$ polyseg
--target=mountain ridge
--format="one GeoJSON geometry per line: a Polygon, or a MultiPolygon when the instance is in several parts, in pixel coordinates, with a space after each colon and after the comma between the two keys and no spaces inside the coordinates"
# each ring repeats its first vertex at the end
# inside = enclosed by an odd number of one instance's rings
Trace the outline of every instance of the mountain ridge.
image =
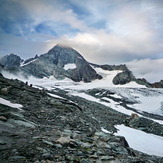
{"type": "Polygon", "coordinates": [[[7,55],[0,59],[0,62],[1,66],[0,71],[5,70],[17,74],[15,73],[20,73],[27,77],[31,75],[40,78],[46,77],[53,76],[57,79],[60,79],[69,78],[74,81],[77,82],[83,81],[87,83],[97,79],[102,79],[102,76],[97,73],[94,69],[93,67],[102,68],[100,69],[111,71],[115,70],[122,71],[117,74],[113,80],[113,84],[117,85],[121,85],[126,84],[132,81],[134,81],[139,84],[144,85],[148,87],[161,88],[163,88],[163,86],[162,81],[153,83],[149,83],[147,80],[143,79],[137,79],[133,74],[128,68],[126,65],[100,65],[91,63],[85,60],[83,56],[71,47],[66,46],[58,44],[55,46],[46,53],[39,56],[37,55],[24,61],[18,56],[14,54],[7,55]],[[66,69],[63,67],[68,64],[74,64],[74,68],[70,68],[66,69]]]}

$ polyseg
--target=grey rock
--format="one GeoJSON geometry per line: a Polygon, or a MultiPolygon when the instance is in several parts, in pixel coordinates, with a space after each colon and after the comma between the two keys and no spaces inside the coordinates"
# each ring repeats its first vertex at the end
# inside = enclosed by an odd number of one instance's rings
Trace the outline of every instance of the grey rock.
{"type": "Polygon", "coordinates": [[[7,118],[4,116],[0,116],[0,120],[3,121],[7,121],[7,118]]]}
{"type": "Polygon", "coordinates": [[[44,159],[50,159],[52,157],[51,153],[47,152],[45,153],[42,154],[42,155],[44,159]]]}
{"type": "Polygon", "coordinates": [[[12,156],[8,158],[10,159],[8,160],[12,161],[13,159],[13,161],[18,160],[23,160],[21,161],[26,160],[26,157],[22,156],[12,156]]]}
{"type": "Polygon", "coordinates": [[[54,146],[58,148],[62,148],[62,145],[60,144],[54,144],[54,146]]]}
{"type": "Polygon", "coordinates": [[[147,119],[143,117],[139,117],[137,118],[131,119],[128,124],[130,127],[138,129],[145,131],[149,133],[152,133],[158,135],[163,136],[163,126],[149,119],[147,119]]]}
{"type": "Polygon", "coordinates": [[[51,146],[55,145],[51,142],[46,140],[45,140],[43,140],[43,142],[51,146]]]}
{"type": "Polygon", "coordinates": [[[13,72],[16,72],[18,69],[22,60],[20,57],[14,54],[9,54],[11,55],[4,56],[4,57],[0,59],[0,63],[5,71],[6,70],[13,72]]]}
{"type": "Polygon", "coordinates": [[[86,159],[83,159],[79,162],[82,163],[90,163],[90,161],[86,159]]]}
{"type": "Polygon", "coordinates": [[[91,155],[88,157],[95,159],[99,158],[98,157],[97,153],[93,154],[95,155],[91,155]]]}
{"type": "Polygon", "coordinates": [[[6,145],[7,144],[4,140],[0,140],[0,145],[6,145]]]}
{"type": "Polygon", "coordinates": [[[65,137],[60,137],[56,142],[61,144],[62,145],[69,144],[71,140],[69,138],[65,137]]]}
{"type": "Polygon", "coordinates": [[[101,160],[111,160],[115,159],[114,156],[101,156],[101,160]]]}
{"type": "Polygon", "coordinates": [[[131,71],[127,70],[125,71],[124,71],[120,73],[117,74],[113,79],[113,84],[117,85],[120,84],[121,85],[126,84],[130,82],[135,80],[135,78],[132,73],[131,71]]]}

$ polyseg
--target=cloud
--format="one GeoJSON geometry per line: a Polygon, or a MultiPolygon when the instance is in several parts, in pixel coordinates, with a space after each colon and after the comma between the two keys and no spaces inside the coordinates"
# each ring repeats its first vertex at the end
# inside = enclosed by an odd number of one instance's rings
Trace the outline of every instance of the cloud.
{"type": "Polygon", "coordinates": [[[161,53],[163,49],[162,44],[159,43],[154,41],[147,36],[145,35],[140,38],[135,39],[122,37],[109,33],[103,30],[95,30],[91,32],[93,33],[79,33],[76,35],[72,37],[66,36],[66,35],[58,40],[51,40],[49,43],[52,45],[56,44],[57,42],[68,45],[74,48],[80,52],[88,61],[98,63],[105,64],[117,64],[130,61],[137,58],[137,59],[152,58],[159,58],[163,56],[163,53],[161,53]]]}
{"type": "MultiPolygon", "coordinates": [[[[58,43],[65,44],[72,47],[81,53],[88,61],[103,64],[119,64],[134,61],[134,63],[144,61],[148,58],[152,61],[163,58],[163,16],[163,9],[162,11],[163,4],[162,0],[143,0],[139,1],[135,0],[131,1],[127,0],[105,0],[101,1],[97,0],[86,0],[82,1],[72,0],[30,0],[26,1],[14,0],[2,0],[0,7],[0,55],[13,52],[16,53],[24,58],[32,57],[32,55],[44,53],[54,46],[58,43]]],[[[146,66],[151,67],[150,62],[146,62],[146,66]]]]}
{"type": "Polygon", "coordinates": [[[73,28],[78,29],[82,31],[87,29],[87,27],[83,21],[79,19],[78,18],[77,14],[75,14],[71,8],[64,8],[67,7],[63,5],[63,4],[56,0],[54,1],[50,0],[46,1],[42,0],[38,1],[37,0],[21,1],[18,0],[17,2],[21,3],[22,6],[27,10],[31,17],[34,21],[35,24],[38,24],[42,22],[62,22],[63,26],[64,24],[68,24],[73,28]]]}
{"type": "Polygon", "coordinates": [[[163,76],[163,59],[145,59],[141,60],[134,60],[130,62],[126,63],[129,69],[133,72],[136,77],[140,78],[144,78],[151,82],[156,82],[161,80],[163,76]]]}
{"type": "Polygon", "coordinates": [[[50,39],[52,38],[46,35],[35,35],[35,37],[33,38],[33,35],[28,37],[32,37],[30,40],[33,39],[33,40],[32,42],[27,39],[24,39],[21,37],[5,34],[1,34],[1,38],[4,40],[0,39],[0,57],[1,57],[7,54],[13,53],[19,55],[22,59],[26,59],[32,57],[33,57],[37,54],[39,55],[45,53],[49,50],[48,41],[44,41],[50,39]],[[43,40],[39,42],[34,40],[35,38],[37,40],[43,40]]]}

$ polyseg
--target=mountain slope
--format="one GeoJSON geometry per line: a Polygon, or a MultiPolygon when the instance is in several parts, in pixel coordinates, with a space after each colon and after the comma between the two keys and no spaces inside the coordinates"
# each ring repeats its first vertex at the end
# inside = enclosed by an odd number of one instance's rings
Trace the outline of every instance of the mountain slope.
{"type": "MultiPolygon", "coordinates": [[[[133,162],[160,163],[163,158],[145,154],[132,149],[123,136],[115,136],[113,133],[118,131],[114,126],[119,124],[123,124],[130,117],[103,105],[78,96],[74,96],[63,90],[58,89],[54,89],[50,91],[37,89],[29,86],[21,81],[5,79],[0,75],[0,152],[0,157],[2,162],[28,163],[35,162],[41,163],[42,162],[49,162],[53,163],[58,162],[77,162],[81,163],[86,162],[109,162],[111,161],[116,162],[129,163],[133,162]],[[8,88],[8,92],[4,92],[5,88],[8,88]]],[[[160,145],[161,138],[155,138],[160,145]]],[[[104,92],[100,91],[102,96],[104,92]]]]}

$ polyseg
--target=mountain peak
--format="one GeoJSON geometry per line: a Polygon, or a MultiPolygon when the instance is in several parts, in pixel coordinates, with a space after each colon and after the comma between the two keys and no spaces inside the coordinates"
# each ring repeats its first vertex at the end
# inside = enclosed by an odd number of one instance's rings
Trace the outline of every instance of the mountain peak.
{"type": "Polygon", "coordinates": [[[8,55],[3,57],[3,58],[0,59],[0,64],[5,68],[3,69],[9,70],[13,70],[18,68],[19,67],[22,60],[19,56],[12,53],[8,55]]]}
{"type": "Polygon", "coordinates": [[[63,44],[56,44],[54,47],[49,50],[50,51],[56,50],[57,48],[60,49],[64,49],[68,50],[69,49],[73,49],[73,48],[67,45],[63,44]]]}
{"type": "Polygon", "coordinates": [[[68,48],[72,49],[73,48],[68,45],[62,44],[58,43],[60,44],[55,44],[57,45],[53,47],[57,47],[64,48],[68,48]]]}

